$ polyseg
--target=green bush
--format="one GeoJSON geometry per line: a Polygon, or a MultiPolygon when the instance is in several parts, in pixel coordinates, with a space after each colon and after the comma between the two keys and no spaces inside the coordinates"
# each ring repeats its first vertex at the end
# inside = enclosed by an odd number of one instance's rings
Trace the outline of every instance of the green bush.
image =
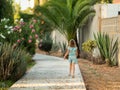
{"type": "Polygon", "coordinates": [[[39,49],[45,51],[49,53],[51,51],[53,43],[53,41],[50,35],[50,33],[46,33],[42,40],[42,41],[39,42],[38,47],[39,49]]]}
{"type": "Polygon", "coordinates": [[[21,13],[20,14],[21,18],[23,18],[25,22],[28,22],[32,17],[33,19],[33,14],[21,13]]]}
{"type": "Polygon", "coordinates": [[[42,45],[40,49],[44,51],[49,52],[51,50],[52,46],[52,42],[45,40],[47,41],[43,41],[42,44],[42,45]]]}
{"type": "Polygon", "coordinates": [[[13,46],[11,44],[5,43],[1,45],[0,46],[0,79],[1,81],[8,80],[17,80],[26,72],[27,62],[26,64],[26,59],[30,59],[30,55],[23,50],[18,48],[13,48],[13,46]]]}
{"type": "Polygon", "coordinates": [[[39,27],[40,21],[35,19],[31,19],[29,22],[25,22],[23,21],[25,20],[21,19],[18,21],[16,21],[16,25],[14,26],[9,25],[9,21],[11,20],[5,18],[3,19],[1,19],[0,26],[0,41],[1,43],[8,42],[14,45],[14,47],[19,47],[26,48],[26,49],[31,55],[35,54],[35,45],[36,41],[39,37],[38,34],[40,30],[39,27]]]}
{"type": "Polygon", "coordinates": [[[0,42],[7,42],[5,41],[10,42],[14,41],[15,38],[12,38],[14,36],[15,37],[14,34],[10,34],[12,33],[12,29],[13,27],[11,23],[10,25],[10,19],[3,18],[2,20],[1,18],[0,27],[0,42]]]}
{"type": "Polygon", "coordinates": [[[5,18],[9,18],[11,20],[10,23],[13,23],[14,17],[13,18],[14,13],[13,15],[13,10],[12,3],[13,5],[13,0],[0,0],[0,19],[5,18]]]}
{"type": "Polygon", "coordinates": [[[88,40],[82,44],[82,49],[86,52],[87,52],[91,54],[93,50],[93,48],[95,48],[97,46],[95,40],[88,40]]]}

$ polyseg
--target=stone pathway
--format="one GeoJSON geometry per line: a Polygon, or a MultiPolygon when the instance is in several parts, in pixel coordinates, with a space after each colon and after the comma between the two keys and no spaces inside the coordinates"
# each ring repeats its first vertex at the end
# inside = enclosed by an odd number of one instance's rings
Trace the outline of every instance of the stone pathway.
{"type": "Polygon", "coordinates": [[[68,61],[63,59],[64,58],[59,58],[57,57],[44,55],[38,54],[36,54],[33,58],[36,62],[36,64],[29,70],[28,70],[24,76],[14,84],[13,84],[9,90],[86,90],[83,79],[81,73],[79,69],[79,67],[77,64],[76,67],[75,78],[73,78],[69,76],[68,77],[69,69],[69,63],[68,61]]]}

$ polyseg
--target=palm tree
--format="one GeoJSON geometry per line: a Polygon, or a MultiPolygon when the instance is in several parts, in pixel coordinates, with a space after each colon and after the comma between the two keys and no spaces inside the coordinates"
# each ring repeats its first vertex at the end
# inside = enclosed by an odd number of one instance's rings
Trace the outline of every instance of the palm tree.
{"type": "Polygon", "coordinates": [[[92,8],[92,4],[93,5],[98,1],[96,0],[50,0],[43,6],[37,6],[35,10],[35,12],[40,12],[44,15],[45,19],[46,20],[55,28],[61,33],[65,36],[68,41],[72,38],[75,39],[76,37],[76,32],[77,28],[81,28],[85,23],[87,21],[88,17],[95,14],[95,12],[92,8]]]}
{"type": "MultiPolygon", "coordinates": [[[[77,43],[77,39],[76,32],[78,28],[82,28],[85,24],[89,17],[90,16],[94,16],[95,14],[95,10],[94,12],[93,5],[97,2],[99,1],[97,0],[50,0],[42,6],[37,6],[35,9],[35,13],[42,13],[44,15],[44,19],[51,24],[51,26],[57,30],[62,34],[65,36],[68,41],[71,39],[75,39],[77,43]]],[[[77,45],[78,47],[78,44],[77,45]]]]}

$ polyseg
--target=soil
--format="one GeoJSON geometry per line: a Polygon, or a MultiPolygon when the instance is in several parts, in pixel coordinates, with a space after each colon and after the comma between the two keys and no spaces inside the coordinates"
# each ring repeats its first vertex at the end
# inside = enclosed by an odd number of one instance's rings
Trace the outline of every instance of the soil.
{"type": "MultiPolygon", "coordinates": [[[[78,63],[82,74],[83,76],[83,77],[87,90],[120,90],[120,67],[114,66],[115,67],[110,67],[105,64],[100,65],[96,65],[94,64],[90,61],[86,59],[80,59],[82,58],[78,59],[79,63],[78,63]]],[[[59,52],[50,52],[49,56],[50,55],[60,57],[62,57],[62,54],[59,52]]],[[[36,52],[42,54],[47,54],[43,51],[40,51],[39,49],[36,49],[36,52]]]]}
{"type": "Polygon", "coordinates": [[[79,64],[81,71],[82,74],[86,85],[87,90],[120,90],[120,67],[114,66],[115,67],[110,67],[105,64],[100,65],[96,65],[94,64],[90,61],[83,59],[79,59],[79,64]]]}

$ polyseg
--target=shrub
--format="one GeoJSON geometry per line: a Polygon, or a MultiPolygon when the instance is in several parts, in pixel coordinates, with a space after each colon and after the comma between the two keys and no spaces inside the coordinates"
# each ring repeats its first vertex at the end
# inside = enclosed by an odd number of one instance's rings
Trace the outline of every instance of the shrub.
{"type": "Polygon", "coordinates": [[[3,18],[2,20],[1,18],[0,27],[0,42],[7,42],[5,41],[9,42],[14,41],[14,38],[11,38],[15,35],[11,34],[12,33],[12,29],[13,27],[10,23],[10,19],[3,18]]]}
{"type": "Polygon", "coordinates": [[[40,38],[44,37],[45,33],[49,31],[50,33],[51,31],[51,29],[50,29],[48,24],[42,20],[36,19],[33,18],[29,20],[26,23],[23,19],[17,20],[15,20],[15,25],[11,25],[10,22],[10,20],[5,18],[3,19],[1,19],[0,26],[0,41],[1,43],[8,42],[14,45],[14,47],[19,47],[26,48],[26,49],[31,55],[35,54],[35,50],[36,46],[35,48],[36,40],[38,40],[40,38]],[[38,34],[39,32],[39,36],[38,34]]]}
{"type": "Polygon", "coordinates": [[[21,13],[20,14],[20,15],[26,22],[30,20],[33,16],[33,14],[21,13]]]}
{"type": "Polygon", "coordinates": [[[2,19],[0,25],[0,42],[5,43],[3,42],[8,42],[15,45],[14,46],[14,47],[18,47],[18,46],[23,48],[27,48],[26,49],[29,53],[33,55],[35,52],[35,47],[36,39],[40,38],[39,37],[37,33],[39,32],[39,25],[37,25],[41,22],[36,21],[38,20],[33,19],[29,22],[25,23],[22,18],[20,21],[16,21],[16,25],[14,27],[13,25],[11,26],[7,25],[9,24],[9,19],[2,19]]]}
{"type": "Polygon", "coordinates": [[[89,53],[92,54],[93,48],[95,48],[97,46],[95,40],[88,40],[82,44],[82,48],[84,51],[89,53]]]}
{"type": "Polygon", "coordinates": [[[11,21],[12,24],[14,19],[13,16],[14,14],[12,13],[14,13],[12,5],[13,4],[13,0],[0,0],[0,19],[5,18],[9,18],[11,21]]]}
{"type": "Polygon", "coordinates": [[[53,41],[50,35],[50,33],[46,33],[42,40],[42,41],[39,42],[38,48],[49,53],[50,50],[51,52],[53,41]]]}
{"type": "Polygon", "coordinates": [[[20,78],[26,71],[26,65],[27,67],[26,59],[30,58],[30,55],[23,50],[18,48],[13,48],[13,46],[11,44],[5,43],[1,45],[0,48],[0,80],[10,80],[8,79],[12,80],[16,80],[20,78]]]}
{"type": "Polygon", "coordinates": [[[42,42],[41,50],[43,50],[47,52],[49,52],[51,50],[52,46],[52,42],[51,42],[47,40],[42,42]]]}

